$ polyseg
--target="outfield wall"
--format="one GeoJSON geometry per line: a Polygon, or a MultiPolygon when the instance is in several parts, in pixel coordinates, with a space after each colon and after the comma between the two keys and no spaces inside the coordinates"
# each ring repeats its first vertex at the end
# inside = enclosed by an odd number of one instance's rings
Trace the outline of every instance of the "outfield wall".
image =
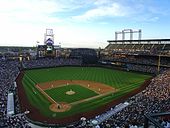
{"type": "Polygon", "coordinates": [[[36,125],[53,126],[63,126],[67,125],[71,123],[72,124],[73,122],[73,124],[77,121],[79,121],[81,117],[85,117],[88,119],[93,118],[97,115],[101,114],[108,110],[112,107],[120,103],[125,101],[128,98],[140,92],[148,86],[151,81],[150,80],[150,79],[145,81],[140,87],[134,90],[130,93],[125,95],[120,98],[116,99],[109,103],[104,106],[98,108],[98,109],[91,111],[83,113],[81,113],[71,116],[66,117],[59,119],[54,118],[50,117],[46,117],[40,113],[38,109],[37,109],[29,103],[29,101],[26,95],[26,93],[22,84],[22,79],[24,75],[24,71],[21,71],[21,72],[17,78],[16,80],[18,87],[18,93],[19,101],[22,113],[29,109],[30,113],[26,115],[29,120],[33,123],[38,124],[36,125]]]}

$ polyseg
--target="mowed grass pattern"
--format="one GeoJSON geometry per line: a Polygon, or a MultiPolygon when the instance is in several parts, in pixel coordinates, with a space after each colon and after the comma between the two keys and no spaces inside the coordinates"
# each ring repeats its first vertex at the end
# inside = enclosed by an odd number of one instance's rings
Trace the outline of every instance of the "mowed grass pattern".
{"type": "Polygon", "coordinates": [[[98,94],[93,91],[83,87],[79,85],[68,85],[60,87],[47,90],[45,90],[46,93],[56,101],[59,102],[65,102],[70,103],[81,100],[85,99],[98,95],[98,94]],[[67,91],[70,91],[71,90],[75,92],[75,94],[71,95],[66,94],[67,91]]]}
{"type": "Polygon", "coordinates": [[[107,84],[116,88],[119,88],[127,86],[133,84],[138,83],[142,83],[144,80],[149,78],[151,76],[142,74],[132,72],[128,72],[116,70],[106,69],[107,68],[89,67],[57,67],[59,68],[42,69],[32,70],[26,71],[27,75],[28,75],[33,79],[35,83],[41,83],[56,80],[87,80],[94,81],[107,84]]]}
{"type": "MultiPolygon", "coordinates": [[[[77,114],[83,112],[94,110],[110,102],[115,99],[119,98],[128,93],[129,93],[140,86],[145,80],[150,78],[151,76],[149,75],[123,71],[109,69],[96,67],[59,67],[55,68],[43,69],[29,70],[25,71],[25,74],[22,81],[23,84],[26,92],[26,94],[29,100],[32,105],[40,110],[42,114],[47,115],[45,116],[51,117],[55,113],[49,110],[49,108],[50,102],[35,88],[34,84],[57,80],[88,80],[103,83],[113,87],[119,90],[113,95],[109,95],[105,96],[92,100],[78,104],[74,106],[68,111],[60,113],[57,113],[55,118],[60,118],[77,114]]],[[[62,101],[62,99],[59,100],[62,101]]]]}

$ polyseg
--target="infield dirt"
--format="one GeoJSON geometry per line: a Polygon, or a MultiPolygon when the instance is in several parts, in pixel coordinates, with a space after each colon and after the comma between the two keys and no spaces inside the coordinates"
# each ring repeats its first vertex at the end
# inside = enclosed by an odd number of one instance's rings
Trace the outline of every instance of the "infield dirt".
{"type": "Polygon", "coordinates": [[[31,112],[25,116],[30,120],[37,122],[41,122],[40,124],[44,123],[45,121],[45,126],[47,123],[49,127],[51,123],[52,124],[57,124],[62,126],[68,124],[72,123],[73,122],[79,121],[82,116],[87,118],[88,119],[94,118],[96,115],[103,114],[101,113],[108,111],[106,110],[110,110],[110,108],[118,104],[123,102],[130,97],[142,91],[143,90],[150,84],[151,80],[149,79],[144,82],[139,88],[135,89],[129,93],[128,93],[124,95],[120,98],[115,99],[112,101],[108,103],[103,106],[99,107],[99,108],[92,111],[88,111],[79,113],[74,115],[68,116],[61,118],[52,118],[54,117],[58,114],[55,113],[51,118],[41,113],[41,111],[31,104],[26,94],[26,92],[23,85],[22,80],[24,76],[24,71],[21,71],[16,80],[17,84],[18,96],[20,103],[21,112],[26,112],[24,111],[28,110],[31,112]]]}
{"type": "Polygon", "coordinates": [[[38,84],[39,87],[43,90],[45,90],[55,88],[64,86],[71,85],[75,84],[80,85],[94,91],[99,94],[101,94],[109,92],[115,92],[116,90],[116,89],[108,85],[102,83],[90,81],[84,80],[56,80],[58,81],[54,81],[46,82],[38,84]]]}
{"type": "Polygon", "coordinates": [[[36,85],[37,89],[39,89],[44,96],[51,102],[51,105],[49,107],[50,110],[56,112],[63,112],[68,111],[71,107],[73,105],[77,104],[94,99],[102,96],[107,95],[111,93],[113,93],[117,91],[116,89],[105,84],[100,83],[91,81],[83,80],[56,80],[58,81],[53,81],[42,83],[36,85]],[[71,103],[60,103],[51,98],[48,94],[45,93],[45,90],[47,90],[55,88],[62,87],[70,85],[76,85],[74,84],[79,85],[95,92],[99,95],[85,99],[71,103]]]}

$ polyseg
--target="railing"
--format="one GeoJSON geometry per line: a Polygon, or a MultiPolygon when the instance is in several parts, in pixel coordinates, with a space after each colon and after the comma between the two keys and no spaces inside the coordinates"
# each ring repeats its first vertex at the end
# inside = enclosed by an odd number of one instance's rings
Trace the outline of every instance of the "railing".
{"type": "Polygon", "coordinates": [[[170,116],[170,112],[164,112],[166,113],[161,113],[149,114],[145,114],[145,121],[144,128],[148,128],[149,126],[149,122],[150,122],[154,123],[152,124],[159,128],[164,128],[156,119],[155,121],[155,117],[161,117],[166,116],[170,116]]]}

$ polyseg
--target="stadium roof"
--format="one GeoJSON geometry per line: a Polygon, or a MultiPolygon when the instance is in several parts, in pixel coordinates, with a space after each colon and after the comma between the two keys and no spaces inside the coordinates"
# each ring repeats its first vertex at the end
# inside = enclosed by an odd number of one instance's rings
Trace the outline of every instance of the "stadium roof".
{"type": "Polygon", "coordinates": [[[129,43],[130,44],[170,44],[170,39],[144,39],[140,40],[108,40],[106,41],[110,43],[114,43],[125,44],[123,43],[127,44],[129,43]]]}

